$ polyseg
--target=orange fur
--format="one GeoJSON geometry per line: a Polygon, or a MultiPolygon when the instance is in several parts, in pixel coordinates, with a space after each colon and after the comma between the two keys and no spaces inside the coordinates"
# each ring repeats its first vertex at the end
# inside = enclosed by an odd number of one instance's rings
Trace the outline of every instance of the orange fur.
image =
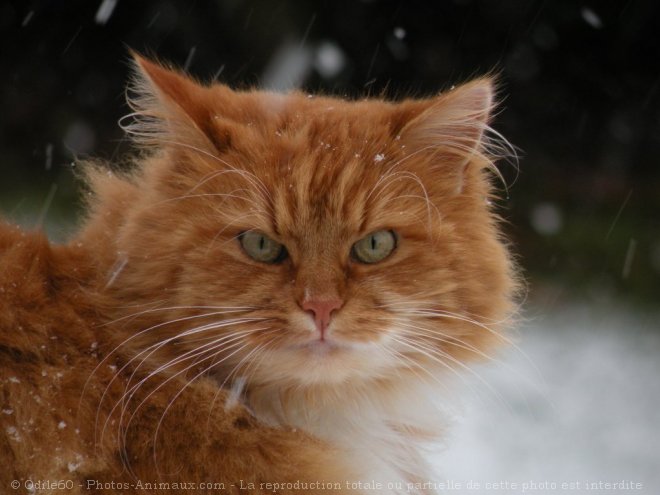
{"type": "Polygon", "coordinates": [[[131,172],[118,174],[93,163],[84,167],[92,194],[85,224],[68,245],[52,246],[41,234],[0,226],[0,407],[0,461],[10,469],[0,471],[0,487],[15,479],[68,479],[123,483],[141,480],[239,482],[348,481],[374,475],[391,482],[422,480],[428,475],[417,442],[435,439],[442,426],[427,397],[434,393],[434,378],[489,353],[501,340],[515,285],[512,267],[489,202],[492,194],[489,173],[497,147],[489,139],[488,118],[493,105],[492,81],[482,78],[435,98],[394,103],[378,100],[349,101],[294,93],[283,95],[257,91],[237,92],[220,85],[207,87],[137,56],[133,122],[126,128],[145,149],[131,172]],[[351,246],[366,234],[384,229],[396,232],[399,243],[391,255],[376,264],[361,264],[351,257],[351,246]],[[259,231],[287,247],[288,258],[277,264],[263,264],[248,257],[236,239],[249,229],[259,231]],[[301,306],[308,298],[342,301],[329,326],[328,342],[320,342],[311,317],[301,306]]]}

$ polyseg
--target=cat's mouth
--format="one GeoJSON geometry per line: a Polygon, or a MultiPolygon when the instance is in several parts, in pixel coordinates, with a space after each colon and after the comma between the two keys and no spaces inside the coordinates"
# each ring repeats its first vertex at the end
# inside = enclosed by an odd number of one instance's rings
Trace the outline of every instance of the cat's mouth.
{"type": "Polygon", "coordinates": [[[336,354],[342,352],[346,352],[350,349],[350,345],[331,338],[327,338],[323,339],[315,339],[295,344],[291,347],[293,350],[311,353],[318,355],[327,355],[336,354]]]}
{"type": "Polygon", "coordinates": [[[313,351],[329,351],[338,350],[346,347],[346,346],[334,340],[326,339],[316,339],[299,344],[295,347],[302,349],[307,349],[313,351]]]}

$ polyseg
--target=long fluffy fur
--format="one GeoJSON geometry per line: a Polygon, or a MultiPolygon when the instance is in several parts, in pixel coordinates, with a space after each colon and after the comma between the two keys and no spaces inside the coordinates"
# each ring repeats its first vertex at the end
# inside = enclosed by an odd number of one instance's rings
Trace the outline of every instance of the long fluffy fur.
{"type": "Polygon", "coordinates": [[[125,127],[143,147],[132,172],[117,174],[95,164],[84,168],[91,195],[87,216],[79,234],[65,246],[52,246],[41,234],[0,226],[0,406],[0,460],[11,468],[0,472],[2,487],[14,480],[72,478],[83,487],[88,481],[133,483],[137,480],[244,482],[340,482],[352,480],[375,480],[396,485],[429,480],[432,471],[424,463],[424,445],[441,437],[443,424],[434,402],[443,375],[461,371],[470,360],[486,358],[502,341],[516,286],[513,268],[490,201],[493,194],[488,170],[502,147],[494,146],[487,120],[493,107],[492,81],[482,78],[435,98],[394,103],[377,100],[352,102],[293,93],[235,92],[222,85],[207,87],[137,56],[133,121],[125,127]],[[379,228],[395,230],[400,242],[392,256],[375,265],[361,265],[350,258],[351,244],[379,228]],[[248,258],[237,241],[247,229],[263,232],[287,246],[290,258],[278,265],[264,265],[248,258]],[[332,319],[330,347],[318,344],[313,321],[300,304],[308,296],[341,299],[343,303],[332,319]]]}

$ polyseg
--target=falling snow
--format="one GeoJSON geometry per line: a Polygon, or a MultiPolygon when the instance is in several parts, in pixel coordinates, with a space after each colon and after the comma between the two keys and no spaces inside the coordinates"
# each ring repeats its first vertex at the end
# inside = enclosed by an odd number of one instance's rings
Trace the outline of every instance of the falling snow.
{"type": "Polygon", "coordinates": [[[104,25],[108,22],[113,13],[117,3],[117,0],[103,0],[98,9],[95,16],[95,21],[97,24],[104,25]]]}
{"type": "Polygon", "coordinates": [[[264,71],[262,79],[262,86],[267,89],[282,91],[286,91],[300,87],[303,82],[312,69],[313,59],[312,49],[299,43],[285,42],[276,50],[264,71]]]}
{"type": "Polygon", "coordinates": [[[191,65],[196,52],[196,46],[193,46],[189,51],[188,55],[184,64],[183,69],[184,71],[188,71],[191,65]]]}
{"type": "Polygon", "coordinates": [[[335,42],[325,41],[320,44],[316,50],[314,64],[314,66],[321,76],[325,78],[332,78],[338,75],[344,68],[346,64],[346,58],[343,52],[335,42]]]}
{"type": "Polygon", "coordinates": [[[21,24],[22,27],[26,27],[30,22],[34,14],[34,10],[30,10],[24,18],[21,24]]]}
{"type": "Polygon", "coordinates": [[[119,275],[123,270],[128,262],[128,257],[124,255],[120,255],[113,266],[111,270],[106,284],[106,288],[111,286],[115,281],[119,275]]]}
{"type": "Polygon", "coordinates": [[[83,459],[82,455],[81,455],[77,453],[75,455],[75,461],[73,462],[68,462],[67,465],[68,471],[71,473],[76,472],[78,469],[82,464],[83,459]]]}
{"type": "Polygon", "coordinates": [[[593,10],[588,7],[583,7],[581,10],[581,15],[585,22],[595,29],[599,29],[603,27],[603,24],[601,19],[593,10]]]}
{"type": "Polygon", "coordinates": [[[58,429],[62,430],[66,428],[67,425],[65,421],[60,421],[58,424],[58,429]]]}
{"type": "Polygon", "coordinates": [[[152,27],[160,16],[161,12],[157,10],[156,14],[155,14],[147,25],[146,28],[148,29],[152,27]]]}
{"type": "Polygon", "coordinates": [[[62,50],[62,55],[65,55],[69,50],[74,43],[77,38],[80,34],[82,30],[82,26],[79,26],[72,37],[70,38],[63,51],[62,50]]]}
{"type": "Polygon", "coordinates": [[[22,439],[17,429],[13,426],[10,426],[6,428],[6,432],[10,439],[11,439],[16,442],[20,442],[23,440],[22,439]]]}
{"type": "Polygon", "coordinates": [[[622,278],[627,279],[630,274],[633,262],[637,245],[637,241],[634,239],[630,239],[629,243],[624,262],[622,273],[622,278]]]}
{"type": "Polygon", "coordinates": [[[225,64],[222,64],[219,68],[214,74],[212,79],[213,81],[217,81],[224,70],[225,68],[225,64]]]}
{"type": "Polygon", "coordinates": [[[90,153],[94,149],[96,142],[96,135],[92,128],[85,122],[81,120],[77,121],[74,121],[66,130],[63,141],[65,147],[71,151],[75,155],[90,153]]]}
{"type": "Polygon", "coordinates": [[[49,142],[46,146],[45,151],[45,170],[49,170],[52,168],[53,148],[53,144],[49,142]]]}
{"type": "Polygon", "coordinates": [[[531,209],[530,220],[532,226],[539,234],[546,235],[553,235],[558,233],[561,229],[563,225],[563,221],[561,212],[557,206],[552,203],[544,202],[536,205],[531,209]]]}
{"type": "Polygon", "coordinates": [[[374,162],[378,163],[379,162],[383,161],[385,157],[384,154],[380,153],[374,156],[374,162]]]}
{"type": "Polygon", "coordinates": [[[631,197],[633,191],[631,188],[623,201],[620,206],[607,232],[605,239],[608,240],[615,228],[616,225],[631,197]]]}

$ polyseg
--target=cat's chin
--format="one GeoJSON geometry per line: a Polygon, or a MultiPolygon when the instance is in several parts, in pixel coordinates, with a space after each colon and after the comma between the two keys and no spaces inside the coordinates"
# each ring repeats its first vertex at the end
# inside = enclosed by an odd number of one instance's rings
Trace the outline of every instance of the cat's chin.
{"type": "Polygon", "coordinates": [[[324,340],[312,339],[301,341],[284,346],[269,354],[260,364],[259,370],[255,370],[255,380],[273,383],[292,383],[298,386],[318,386],[347,384],[356,381],[368,381],[387,374],[391,366],[391,359],[378,350],[378,346],[371,343],[345,341],[330,337],[324,340]]]}

